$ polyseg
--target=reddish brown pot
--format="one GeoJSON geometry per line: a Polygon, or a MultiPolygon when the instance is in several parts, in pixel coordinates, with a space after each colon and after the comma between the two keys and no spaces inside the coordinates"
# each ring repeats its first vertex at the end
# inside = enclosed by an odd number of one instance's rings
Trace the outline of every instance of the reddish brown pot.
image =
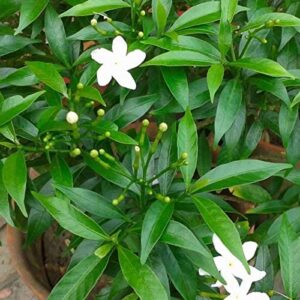
{"type": "Polygon", "coordinates": [[[11,257],[13,263],[16,270],[24,283],[32,292],[39,300],[46,300],[48,297],[51,289],[47,279],[46,273],[44,267],[42,256],[41,245],[41,241],[37,241],[33,246],[27,249],[23,247],[25,238],[23,234],[19,231],[11,226],[7,225],[7,244],[11,257]]]}

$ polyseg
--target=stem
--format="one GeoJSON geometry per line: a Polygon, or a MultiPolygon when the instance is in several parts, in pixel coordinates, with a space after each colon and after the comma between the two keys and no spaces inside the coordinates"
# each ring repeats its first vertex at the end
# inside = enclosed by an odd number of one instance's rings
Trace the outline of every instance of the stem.
{"type": "Polygon", "coordinates": [[[174,170],[174,167],[171,165],[167,167],[161,171],[156,175],[152,177],[152,178],[147,181],[147,183],[150,183],[162,176],[163,174],[171,170],[174,170]]]}
{"type": "Polygon", "coordinates": [[[265,26],[258,28],[252,32],[249,31],[248,34],[248,39],[239,57],[242,58],[245,54],[248,48],[256,33],[265,28],[265,26]]]}
{"type": "Polygon", "coordinates": [[[222,299],[224,299],[228,296],[219,294],[207,292],[199,292],[199,296],[209,298],[222,299]]]}
{"type": "Polygon", "coordinates": [[[233,44],[231,44],[231,52],[233,61],[236,61],[236,54],[235,53],[233,44]]]}
{"type": "Polygon", "coordinates": [[[273,290],[272,292],[281,296],[289,300],[293,300],[293,299],[277,291],[273,290]]]}

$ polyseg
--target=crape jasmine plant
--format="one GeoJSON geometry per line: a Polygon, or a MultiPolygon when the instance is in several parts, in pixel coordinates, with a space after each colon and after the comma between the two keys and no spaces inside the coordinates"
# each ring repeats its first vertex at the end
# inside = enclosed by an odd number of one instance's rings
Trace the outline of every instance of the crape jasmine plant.
{"type": "Polygon", "coordinates": [[[300,2],[291,0],[229,0],[213,1],[191,0],[182,1],[162,0],[70,0],[61,1],[5,0],[0,3],[0,215],[11,225],[26,233],[26,246],[30,245],[55,223],[59,233],[68,232],[71,240],[66,249],[72,257],[66,273],[50,293],[49,300],[85,300],[105,273],[106,285],[97,295],[97,299],[136,299],[149,300],[186,299],[223,299],[232,300],[297,299],[300,291],[300,210],[299,206],[300,176],[297,164],[300,159],[300,123],[298,112],[300,97],[300,67],[299,54],[300,2]],[[262,145],[268,146],[267,151],[259,151],[262,145]]]}

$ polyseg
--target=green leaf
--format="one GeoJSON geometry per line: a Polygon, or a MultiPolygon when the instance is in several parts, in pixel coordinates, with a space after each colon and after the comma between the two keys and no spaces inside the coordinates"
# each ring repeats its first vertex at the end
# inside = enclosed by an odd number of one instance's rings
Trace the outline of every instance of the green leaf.
{"type": "Polygon", "coordinates": [[[286,105],[290,105],[290,100],[286,88],[281,79],[260,76],[250,77],[250,83],[254,85],[260,89],[260,90],[265,91],[277,97],[283,101],[286,105]]]}
{"type": "Polygon", "coordinates": [[[196,183],[191,186],[191,192],[202,191],[200,192],[209,191],[213,191],[220,190],[234,186],[238,185],[247,184],[258,182],[266,179],[274,175],[283,170],[292,168],[292,165],[288,164],[280,163],[273,163],[251,159],[245,160],[235,161],[225,164],[218,166],[207,173],[199,179],[196,183]]]}
{"type": "Polygon", "coordinates": [[[29,62],[25,62],[30,69],[36,76],[39,80],[54,90],[62,94],[67,97],[67,88],[63,79],[59,73],[54,65],[50,63],[46,63],[37,61],[33,61],[29,62]]]}
{"type": "Polygon", "coordinates": [[[252,58],[248,57],[250,58],[243,58],[236,61],[232,62],[229,63],[230,66],[239,68],[243,68],[259,73],[274,77],[286,77],[293,78],[295,77],[291,74],[284,68],[278,63],[272,60],[265,58],[252,58]]]}
{"type": "Polygon", "coordinates": [[[213,256],[211,254],[205,247],[197,238],[194,234],[189,228],[182,224],[176,221],[171,220],[169,224],[160,239],[160,241],[168,244],[182,248],[200,253],[205,256],[209,257],[213,256]]]}
{"type": "Polygon", "coordinates": [[[262,26],[267,22],[271,20],[272,21],[277,21],[273,23],[273,26],[284,27],[295,27],[300,26],[300,19],[290,14],[284,13],[265,13],[253,18],[250,21],[246,26],[241,29],[242,32],[245,31],[258,28],[262,26]]]}
{"type": "MultiPolygon", "coordinates": [[[[212,23],[220,19],[221,15],[221,9],[219,1],[209,1],[193,6],[177,19],[169,30],[169,32],[183,29],[204,24],[212,23]]],[[[244,10],[244,8],[239,7],[237,12],[244,10]]]]}
{"type": "Polygon", "coordinates": [[[202,196],[198,195],[192,197],[192,198],[204,221],[208,226],[221,240],[233,255],[241,261],[248,271],[249,267],[243,251],[242,245],[239,234],[234,224],[218,205],[211,200],[202,196]]]}
{"type": "Polygon", "coordinates": [[[199,136],[198,143],[198,151],[197,168],[198,174],[202,176],[204,174],[210,170],[212,165],[212,152],[209,146],[208,141],[206,137],[202,132],[199,136]]]}
{"type": "Polygon", "coordinates": [[[171,51],[193,51],[201,53],[214,59],[219,60],[220,58],[220,54],[218,50],[210,43],[204,40],[197,38],[189,36],[178,35],[173,39],[169,37],[164,37],[159,39],[151,37],[145,40],[141,41],[144,44],[148,45],[152,45],[159,48],[171,51]]]}
{"type": "Polygon", "coordinates": [[[164,31],[167,21],[168,15],[169,15],[172,4],[172,0],[152,0],[152,12],[153,20],[156,25],[158,34],[159,35],[164,31]]]}
{"type": "Polygon", "coordinates": [[[56,185],[54,186],[66,196],[82,210],[90,213],[97,216],[108,219],[125,219],[124,214],[111,204],[108,199],[105,198],[101,195],[89,190],[80,188],[72,188],[60,185],[56,185]]]}
{"type": "Polygon", "coordinates": [[[291,108],[292,108],[298,104],[300,103],[300,91],[293,99],[291,106],[291,108]]]}
{"type": "Polygon", "coordinates": [[[116,9],[130,7],[130,5],[123,1],[119,0],[102,0],[99,4],[99,0],[89,0],[85,2],[77,5],[71,8],[60,15],[60,17],[73,16],[85,16],[99,14],[116,9]]]}
{"type": "Polygon", "coordinates": [[[220,95],[216,114],[215,123],[215,135],[214,142],[216,146],[221,139],[223,135],[227,132],[232,125],[236,117],[241,105],[242,99],[242,88],[241,83],[237,80],[230,80],[225,86],[220,95]]]}
{"type": "Polygon", "coordinates": [[[269,201],[261,204],[253,208],[247,210],[246,213],[249,214],[276,214],[281,213],[289,209],[289,206],[282,201],[280,200],[272,200],[274,201],[269,201]]]}
{"type": "Polygon", "coordinates": [[[3,180],[3,165],[1,161],[0,162],[0,217],[3,217],[6,222],[12,226],[14,226],[14,223],[11,217],[10,210],[10,206],[8,196],[3,180]]]}
{"type": "Polygon", "coordinates": [[[46,10],[45,17],[45,31],[48,43],[53,53],[65,66],[70,67],[72,63],[72,50],[70,46],[69,41],[67,40],[63,22],[62,21],[53,7],[49,5],[46,10]]]}
{"type": "Polygon", "coordinates": [[[165,246],[160,248],[160,255],[164,264],[170,279],[172,283],[176,289],[180,294],[184,300],[192,300],[197,299],[196,295],[197,289],[197,276],[191,263],[187,260],[185,256],[181,255],[173,249],[165,245],[165,246]]]}
{"type": "Polygon", "coordinates": [[[15,34],[19,34],[20,32],[34,21],[36,20],[46,7],[49,1],[50,0],[41,0],[37,1],[33,0],[25,0],[27,1],[22,1],[22,3],[20,11],[20,22],[15,34]]]}
{"type": "Polygon", "coordinates": [[[93,288],[97,283],[100,277],[106,269],[110,255],[102,259],[94,255],[92,255],[85,258],[65,274],[63,277],[54,288],[48,298],[48,300],[82,300],[86,299],[93,288]]]}
{"type": "Polygon", "coordinates": [[[281,105],[280,111],[279,114],[279,129],[282,140],[284,147],[287,147],[289,139],[295,127],[297,121],[298,115],[298,107],[294,107],[292,108],[288,107],[285,105],[281,105]]]}
{"type": "Polygon", "coordinates": [[[224,69],[223,65],[219,64],[215,64],[217,65],[212,65],[209,69],[207,75],[207,82],[211,100],[212,104],[214,102],[214,98],[215,94],[221,85],[223,80],[224,73],[224,69]]]}
{"type": "Polygon", "coordinates": [[[3,168],[3,182],[8,193],[9,193],[13,200],[15,200],[23,215],[26,217],[28,216],[26,209],[25,202],[25,196],[27,180],[27,168],[24,154],[20,151],[17,151],[9,156],[5,161],[3,168]]]}
{"type": "Polygon", "coordinates": [[[232,22],[234,16],[237,10],[238,4],[238,0],[221,0],[221,19],[225,20],[229,22],[232,22]]]}
{"type": "Polygon", "coordinates": [[[181,68],[163,68],[161,69],[163,76],[163,77],[170,91],[178,103],[182,106],[184,110],[186,110],[189,103],[189,89],[187,77],[185,70],[181,68]]]}
{"type": "Polygon", "coordinates": [[[169,67],[196,66],[210,66],[210,65],[218,63],[218,61],[206,55],[192,51],[171,51],[164,53],[157,56],[148,61],[141,66],[164,66],[169,67]]]}
{"type": "Polygon", "coordinates": [[[262,187],[258,185],[252,184],[248,184],[250,185],[243,185],[235,186],[232,188],[233,192],[233,195],[244,200],[257,204],[270,201],[272,198],[270,194],[262,187]]]}
{"type": "Polygon", "coordinates": [[[84,88],[78,91],[79,96],[85,98],[89,99],[94,100],[103,105],[106,106],[104,99],[103,99],[101,94],[99,90],[98,89],[91,86],[84,86],[84,88]]]}
{"type": "Polygon", "coordinates": [[[0,1],[0,20],[15,13],[20,7],[21,3],[21,0],[7,0],[5,1],[0,1]]]}
{"type": "Polygon", "coordinates": [[[300,239],[294,230],[289,223],[286,216],[284,214],[280,230],[280,236],[278,244],[281,270],[281,274],[285,291],[290,298],[296,299],[300,291],[300,283],[299,279],[300,267],[300,251],[299,253],[300,245],[300,239]]]}
{"type": "Polygon", "coordinates": [[[187,159],[188,165],[185,165],[180,168],[182,175],[183,175],[186,187],[188,187],[190,184],[196,169],[197,164],[198,152],[198,143],[197,128],[192,115],[189,109],[187,109],[185,114],[183,118],[180,120],[179,124],[177,141],[178,157],[180,157],[183,153],[187,153],[188,155],[187,159]]]}
{"type": "Polygon", "coordinates": [[[20,96],[14,96],[9,98],[5,100],[2,104],[0,102],[0,126],[2,126],[10,121],[20,114],[24,111],[28,109],[39,97],[45,93],[45,91],[41,91],[36,93],[35,93],[26,97],[25,99],[20,96]]]}
{"type": "Polygon", "coordinates": [[[121,144],[133,145],[137,145],[138,143],[138,142],[126,134],[120,131],[110,131],[110,136],[109,138],[114,141],[121,144]]]}
{"type": "Polygon", "coordinates": [[[162,235],[168,224],[172,216],[174,208],[174,204],[169,204],[163,203],[159,201],[155,201],[150,207],[147,211],[143,222],[141,236],[141,255],[140,259],[142,264],[146,264],[145,263],[151,251],[162,235]]]}
{"type": "Polygon", "coordinates": [[[0,37],[0,57],[19,50],[27,46],[38,42],[39,41],[35,40],[19,36],[5,35],[1,36],[0,37]]]}
{"type": "Polygon", "coordinates": [[[20,86],[27,86],[34,85],[38,83],[38,81],[34,74],[32,73],[28,67],[22,67],[24,68],[17,69],[4,78],[0,79],[0,84],[20,86]]]}
{"type": "Polygon", "coordinates": [[[33,196],[43,205],[50,214],[62,227],[78,236],[88,239],[93,240],[109,240],[109,237],[99,225],[92,219],[83,213],[64,199],[60,199],[55,197],[47,197],[32,191],[33,196]]]}
{"type": "Polygon", "coordinates": [[[119,261],[123,275],[129,284],[134,290],[141,300],[154,300],[152,299],[161,300],[168,300],[168,296],[163,286],[160,281],[156,275],[149,266],[145,264],[143,266],[140,262],[140,259],[134,254],[130,251],[120,246],[118,248],[119,261]]]}
{"type": "Polygon", "coordinates": [[[290,137],[286,148],[287,160],[294,165],[295,165],[299,162],[300,158],[300,154],[299,150],[300,144],[300,121],[298,117],[298,109],[296,109],[297,113],[297,117],[295,126],[294,127],[290,137]]]}
{"type": "Polygon", "coordinates": [[[72,173],[68,165],[63,158],[58,155],[56,155],[52,161],[51,164],[51,175],[53,180],[55,184],[64,185],[70,187],[74,186],[73,185],[73,178],[72,173]]]}

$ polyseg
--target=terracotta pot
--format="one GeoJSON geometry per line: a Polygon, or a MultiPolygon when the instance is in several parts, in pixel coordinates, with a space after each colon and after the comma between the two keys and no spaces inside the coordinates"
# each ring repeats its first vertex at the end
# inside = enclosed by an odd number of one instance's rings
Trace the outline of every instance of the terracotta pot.
{"type": "Polygon", "coordinates": [[[23,233],[12,227],[7,224],[7,244],[14,266],[20,277],[24,283],[32,292],[37,299],[42,300],[46,300],[48,297],[51,289],[47,279],[42,256],[42,245],[41,240],[37,241],[33,246],[28,248],[29,249],[24,249],[24,242],[25,238],[23,233]]]}

